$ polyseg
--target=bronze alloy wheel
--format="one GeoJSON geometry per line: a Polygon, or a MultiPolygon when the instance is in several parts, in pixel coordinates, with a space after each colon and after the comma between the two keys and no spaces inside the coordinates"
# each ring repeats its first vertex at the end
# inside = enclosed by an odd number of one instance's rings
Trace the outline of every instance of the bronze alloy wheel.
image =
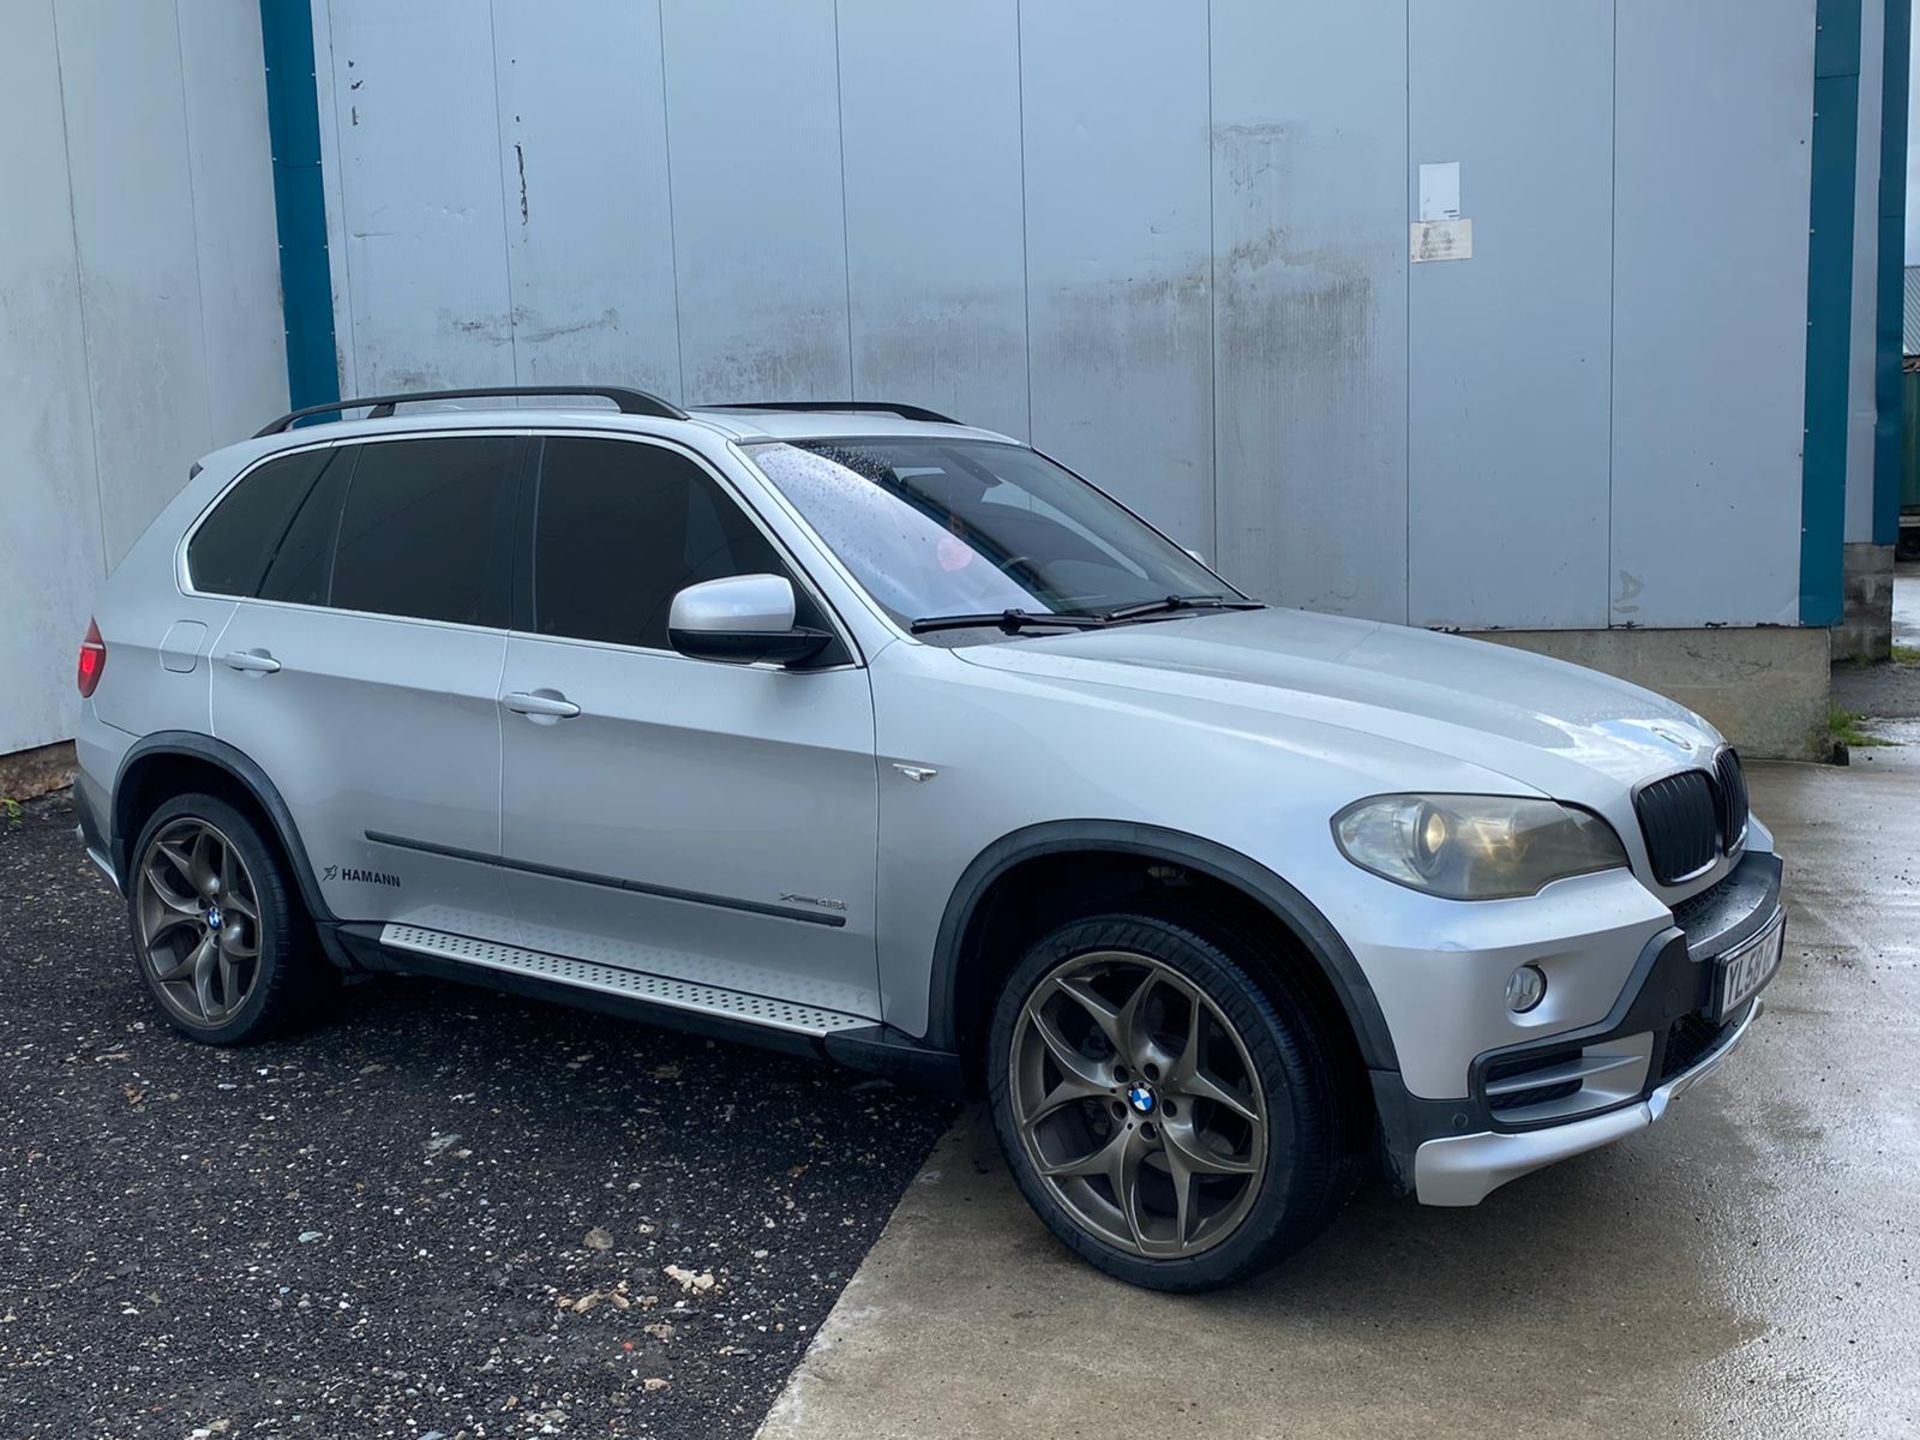
{"type": "Polygon", "coordinates": [[[257,889],[245,863],[229,836],[206,820],[184,815],[163,826],[152,837],[138,865],[135,915],[141,958],[164,1005],[192,1026],[211,1027],[231,1021],[250,996],[260,973],[261,915],[257,889]]]}
{"type": "Polygon", "coordinates": [[[1051,970],[1029,994],[1018,1016],[1009,1053],[1009,1090],[1014,1128],[1041,1182],[1080,1227],[1109,1245],[1151,1259],[1187,1257],[1230,1238],[1252,1208],[1265,1178],[1269,1129],[1265,1105],[1245,1041],[1219,1006],[1185,975],[1148,955],[1102,949],[1072,957],[1051,970]]]}

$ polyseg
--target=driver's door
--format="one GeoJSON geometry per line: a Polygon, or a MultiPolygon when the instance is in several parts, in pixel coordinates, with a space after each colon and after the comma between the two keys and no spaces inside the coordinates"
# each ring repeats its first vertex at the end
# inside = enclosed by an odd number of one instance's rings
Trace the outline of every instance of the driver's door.
{"type": "Polygon", "coordinates": [[[733,574],[780,573],[795,579],[803,624],[831,624],[770,538],[713,472],[684,450],[639,439],[553,436],[545,439],[523,552],[529,564],[501,680],[503,741],[502,850],[523,944],[528,948],[870,1018],[879,1016],[874,941],[877,799],[871,694],[866,670],[853,663],[801,671],[691,659],[672,650],[665,633],[672,596],[684,586],[733,574]]]}

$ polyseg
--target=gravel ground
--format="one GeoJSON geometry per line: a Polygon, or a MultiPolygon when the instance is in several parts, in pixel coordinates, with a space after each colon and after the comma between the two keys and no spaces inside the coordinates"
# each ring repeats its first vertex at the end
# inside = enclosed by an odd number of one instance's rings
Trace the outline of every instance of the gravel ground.
{"type": "Polygon", "coordinates": [[[0,1436],[14,1437],[399,1436],[749,1436],[952,1113],[948,1107],[850,1073],[469,988],[388,978],[349,988],[335,1017],[303,1038],[224,1052],[180,1040],[159,1019],[132,969],[123,909],[77,848],[67,802],[55,797],[0,825],[0,1361],[0,1436]]]}

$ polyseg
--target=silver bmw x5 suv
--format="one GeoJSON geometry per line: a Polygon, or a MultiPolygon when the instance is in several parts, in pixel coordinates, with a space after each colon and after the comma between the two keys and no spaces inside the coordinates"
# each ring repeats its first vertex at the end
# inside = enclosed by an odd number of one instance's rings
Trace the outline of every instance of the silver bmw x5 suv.
{"type": "Polygon", "coordinates": [[[1095,1265],[1142,1286],[1197,1291],[1267,1265],[1324,1227],[1371,1164],[1426,1204],[1471,1205],[1513,1177],[1648,1127],[1743,1037],[1782,953],[1781,867],[1730,749],[1699,715],[1618,680],[1484,642],[1261,605],[1095,487],[1023,444],[910,406],[773,404],[684,410],[638,391],[598,388],[599,410],[498,391],[350,400],[366,419],[308,426],[303,411],[205,459],[108,582],[80,655],[79,808],[84,845],[127,900],[139,973],[169,1022],[197,1041],[240,1044],[302,1019],[327,985],[359,971],[430,972],[803,1052],[958,1093],[985,1093],[1017,1183],[1056,1236],[1095,1265]],[[412,402],[497,397],[506,407],[418,409],[412,402]]]}

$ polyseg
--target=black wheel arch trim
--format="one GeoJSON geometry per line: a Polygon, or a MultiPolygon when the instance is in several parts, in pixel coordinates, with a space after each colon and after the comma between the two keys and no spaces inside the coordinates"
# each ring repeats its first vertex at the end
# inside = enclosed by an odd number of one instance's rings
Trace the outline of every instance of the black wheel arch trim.
{"type": "Polygon", "coordinates": [[[189,731],[162,731],[147,735],[130,747],[120,762],[109,803],[109,855],[125,887],[135,835],[127,833],[125,808],[128,794],[124,781],[136,763],[158,758],[177,757],[208,763],[224,772],[251,795],[266,816],[291,866],[307,913],[318,923],[332,920],[288,806],[263,769],[244,752],[216,738],[189,731]]]}
{"type": "Polygon", "coordinates": [[[1398,1066],[1390,1032],[1372,988],[1348,946],[1317,908],[1295,887],[1258,862],[1226,846],[1184,832],[1136,822],[1079,820],[1044,822],[1015,831],[988,846],[967,867],[951,893],[937,933],[930,982],[928,1043],[950,1052],[959,1048],[961,946],[977,909],[994,882],[1017,865],[1047,855],[1081,851],[1117,852],[1184,866],[1239,889],[1267,909],[1318,964],[1344,1011],[1364,1061],[1370,1069],[1396,1071],[1398,1066]]]}

